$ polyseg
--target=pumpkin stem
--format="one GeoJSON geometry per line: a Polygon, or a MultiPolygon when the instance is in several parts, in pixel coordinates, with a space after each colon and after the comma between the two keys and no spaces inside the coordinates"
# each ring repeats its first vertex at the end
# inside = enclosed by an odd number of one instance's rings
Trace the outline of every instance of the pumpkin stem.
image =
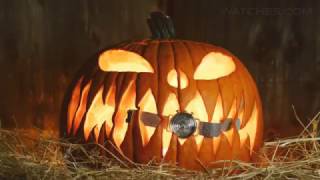
{"type": "Polygon", "coordinates": [[[174,38],[175,36],[175,31],[173,23],[170,17],[161,12],[157,11],[155,12],[151,12],[150,14],[150,18],[147,19],[147,22],[149,26],[150,30],[152,34],[152,38],[155,39],[167,39],[174,38]]]}

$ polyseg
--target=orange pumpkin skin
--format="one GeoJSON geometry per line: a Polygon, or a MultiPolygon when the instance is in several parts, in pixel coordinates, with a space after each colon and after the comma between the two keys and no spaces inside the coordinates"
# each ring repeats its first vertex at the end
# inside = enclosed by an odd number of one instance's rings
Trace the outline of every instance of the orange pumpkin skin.
{"type": "MultiPolygon", "coordinates": [[[[242,63],[233,55],[222,48],[208,44],[184,40],[142,40],[119,45],[113,49],[129,51],[139,55],[149,62],[153,69],[154,73],[122,72],[103,72],[99,67],[98,62],[99,56],[88,62],[76,78],[67,99],[62,123],[64,136],[79,138],[82,142],[93,141],[102,144],[110,140],[119,151],[118,156],[125,156],[135,162],[140,163],[147,163],[152,160],[169,163],[188,169],[200,169],[204,166],[210,168],[222,166],[222,164],[213,164],[219,160],[234,160],[251,161],[253,154],[263,145],[263,126],[262,107],[258,91],[254,81],[242,63]],[[167,130],[168,118],[162,118],[160,123],[156,128],[145,126],[140,120],[139,114],[136,114],[130,124],[126,122],[127,110],[136,108],[158,114],[161,118],[163,114],[173,113],[177,110],[190,112],[197,116],[201,116],[200,120],[221,122],[228,117],[234,119],[239,118],[241,122],[240,131],[233,126],[230,130],[221,133],[219,137],[204,137],[196,134],[184,139],[179,138],[173,133],[167,130]],[[197,67],[202,63],[202,59],[210,52],[218,53],[231,59],[235,66],[234,71],[227,75],[216,79],[204,80],[194,80],[194,74],[197,67]],[[172,70],[180,73],[177,80],[180,86],[175,87],[169,83],[168,76],[172,70]],[[187,82],[186,86],[182,88],[182,74],[187,82]]],[[[112,149],[111,145],[105,147],[112,149]]]]}

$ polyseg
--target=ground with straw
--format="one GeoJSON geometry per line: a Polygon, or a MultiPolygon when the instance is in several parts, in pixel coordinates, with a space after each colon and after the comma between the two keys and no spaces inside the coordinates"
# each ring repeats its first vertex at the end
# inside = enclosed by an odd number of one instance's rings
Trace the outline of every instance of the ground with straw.
{"type": "Polygon", "coordinates": [[[133,169],[128,167],[120,160],[113,158],[108,158],[99,155],[102,147],[90,148],[91,150],[85,147],[90,145],[71,144],[51,137],[46,133],[40,130],[34,131],[17,129],[13,130],[0,129],[0,179],[205,179],[209,178],[222,179],[320,179],[320,149],[317,125],[320,113],[312,119],[308,125],[304,126],[304,130],[299,136],[291,138],[281,139],[266,143],[259,153],[260,158],[263,163],[247,163],[234,161],[233,166],[211,170],[205,169],[201,172],[192,171],[170,166],[163,164],[157,165],[151,162],[146,165],[135,164],[133,169]],[[74,151],[83,153],[81,161],[75,162],[72,155],[74,151]]]}

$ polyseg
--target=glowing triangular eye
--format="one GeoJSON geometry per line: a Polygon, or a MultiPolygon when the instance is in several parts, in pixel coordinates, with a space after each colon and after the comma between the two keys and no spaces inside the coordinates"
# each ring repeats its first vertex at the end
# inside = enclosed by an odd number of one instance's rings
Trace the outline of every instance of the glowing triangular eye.
{"type": "Polygon", "coordinates": [[[196,69],[194,75],[194,79],[199,80],[211,80],[220,78],[228,75],[235,71],[236,67],[235,64],[230,56],[225,55],[219,52],[211,52],[206,55],[203,58],[201,62],[196,69]]]}
{"type": "Polygon", "coordinates": [[[153,73],[154,71],[152,67],[146,59],[145,59],[140,55],[136,53],[124,50],[117,49],[119,50],[108,50],[104,52],[99,56],[98,63],[101,70],[108,72],[144,72],[153,73]]]}

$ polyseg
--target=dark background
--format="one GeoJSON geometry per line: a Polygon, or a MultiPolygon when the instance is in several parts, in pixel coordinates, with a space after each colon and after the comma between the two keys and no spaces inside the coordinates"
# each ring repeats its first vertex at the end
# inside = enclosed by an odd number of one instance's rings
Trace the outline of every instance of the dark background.
{"type": "Polygon", "coordinates": [[[305,124],[320,110],[320,1],[285,0],[281,1],[254,1],[176,0],[70,0],[0,0],[0,126],[5,127],[19,127],[28,128],[33,127],[55,131],[59,126],[59,114],[64,94],[73,76],[82,64],[91,56],[103,48],[125,40],[145,38],[150,36],[146,22],[149,12],[156,10],[162,10],[171,16],[176,27],[177,36],[180,38],[206,42],[224,47],[240,58],[252,74],[258,84],[264,107],[264,113],[267,137],[271,131],[283,136],[298,133],[301,126],[296,122],[292,105],[305,124]]]}

